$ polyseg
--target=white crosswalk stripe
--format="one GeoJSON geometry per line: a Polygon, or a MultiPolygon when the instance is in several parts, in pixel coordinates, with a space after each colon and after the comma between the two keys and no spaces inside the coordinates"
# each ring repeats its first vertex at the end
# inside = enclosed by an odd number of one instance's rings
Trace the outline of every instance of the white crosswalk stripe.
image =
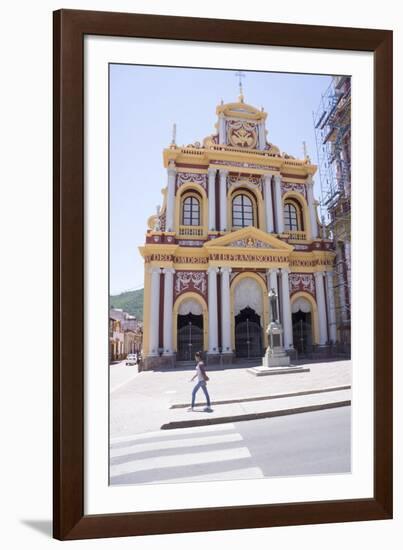
{"type": "Polygon", "coordinates": [[[169,430],[121,437],[112,439],[110,446],[110,484],[115,485],[146,483],[156,483],[200,481],[261,478],[263,475],[260,469],[254,465],[251,455],[247,447],[243,445],[243,439],[233,424],[226,424],[192,428],[169,430]]]}

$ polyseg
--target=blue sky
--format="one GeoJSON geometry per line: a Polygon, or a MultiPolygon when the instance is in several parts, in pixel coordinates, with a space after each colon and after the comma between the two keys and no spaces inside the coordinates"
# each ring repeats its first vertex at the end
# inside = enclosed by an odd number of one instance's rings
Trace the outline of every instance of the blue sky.
{"type": "MultiPolygon", "coordinates": [[[[226,102],[235,101],[239,95],[238,78],[235,71],[168,67],[158,67],[112,64],[110,68],[110,293],[116,294],[126,290],[141,288],[143,284],[143,262],[137,247],[144,242],[147,218],[155,213],[156,205],[162,204],[161,190],[166,184],[166,173],[162,163],[162,151],[171,142],[173,122],[177,124],[177,136],[176,141],[178,145],[194,143],[215,132],[214,125],[216,121],[215,109],[222,99],[226,102]]],[[[296,157],[303,157],[302,141],[306,141],[308,152],[314,164],[317,160],[315,138],[311,112],[317,109],[320,99],[330,82],[330,76],[244,71],[243,85],[245,101],[259,108],[263,106],[268,115],[267,122],[268,140],[278,146],[280,150],[296,157]]],[[[318,173],[315,184],[315,196],[319,198],[320,189],[318,173]]]]}

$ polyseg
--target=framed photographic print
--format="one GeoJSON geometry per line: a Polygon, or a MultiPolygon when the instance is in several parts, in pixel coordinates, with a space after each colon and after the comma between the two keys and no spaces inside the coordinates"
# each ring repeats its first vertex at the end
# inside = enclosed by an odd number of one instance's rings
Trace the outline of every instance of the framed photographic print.
{"type": "Polygon", "coordinates": [[[59,540],[381,519],[392,518],[392,35],[391,31],[68,10],[54,12],[54,535],[59,540]]]}

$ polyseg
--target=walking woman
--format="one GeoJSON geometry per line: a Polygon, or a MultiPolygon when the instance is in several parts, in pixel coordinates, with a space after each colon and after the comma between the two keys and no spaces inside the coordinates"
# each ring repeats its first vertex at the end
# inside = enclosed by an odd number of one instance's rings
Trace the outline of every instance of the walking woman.
{"type": "Polygon", "coordinates": [[[190,381],[193,381],[197,376],[198,381],[193,389],[192,394],[192,402],[191,406],[187,411],[192,411],[194,410],[196,395],[199,389],[201,388],[205,395],[207,403],[207,407],[205,407],[204,411],[210,411],[210,398],[207,389],[207,385],[206,383],[209,379],[206,373],[204,364],[202,360],[202,355],[200,351],[195,354],[195,359],[197,363],[196,368],[196,372],[190,381]]]}

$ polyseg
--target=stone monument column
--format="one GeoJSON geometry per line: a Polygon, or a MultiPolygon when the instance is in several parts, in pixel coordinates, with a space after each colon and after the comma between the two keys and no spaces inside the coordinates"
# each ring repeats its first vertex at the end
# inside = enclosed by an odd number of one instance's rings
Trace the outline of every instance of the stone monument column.
{"type": "Polygon", "coordinates": [[[216,211],[215,190],[215,182],[217,169],[209,166],[208,171],[208,231],[216,231],[216,211]]]}
{"type": "Polygon", "coordinates": [[[163,355],[173,355],[173,333],[172,329],[173,317],[173,278],[175,271],[173,268],[166,268],[163,270],[164,276],[164,305],[163,328],[163,346],[164,348],[163,355]]]}

